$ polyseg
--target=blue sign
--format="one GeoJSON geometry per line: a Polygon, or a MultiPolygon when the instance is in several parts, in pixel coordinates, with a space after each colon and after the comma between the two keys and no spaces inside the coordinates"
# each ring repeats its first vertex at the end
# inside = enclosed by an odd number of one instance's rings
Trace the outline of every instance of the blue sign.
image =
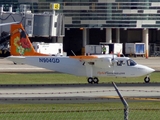
{"type": "Polygon", "coordinates": [[[46,63],[59,63],[61,61],[57,58],[39,58],[39,62],[46,63]]]}
{"type": "Polygon", "coordinates": [[[144,44],[136,44],[136,54],[144,54],[145,52],[144,48],[144,44]]]}

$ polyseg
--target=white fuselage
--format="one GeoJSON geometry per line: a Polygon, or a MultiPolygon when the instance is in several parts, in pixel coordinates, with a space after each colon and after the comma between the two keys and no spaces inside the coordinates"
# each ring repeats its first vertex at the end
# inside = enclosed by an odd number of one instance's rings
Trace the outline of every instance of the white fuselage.
{"type": "MultiPolygon", "coordinates": [[[[118,57],[114,58],[115,60],[116,61],[123,61],[123,64],[120,65],[116,62],[112,65],[107,62],[100,66],[92,65],[91,64],[92,70],[88,69],[86,61],[84,62],[83,60],[75,59],[68,57],[48,56],[25,56],[25,59],[19,59],[11,60],[18,63],[20,62],[21,64],[22,62],[26,64],[43,68],[49,69],[55,71],[71,74],[79,76],[85,76],[90,77],[90,73],[89,75],[88,73],[92,72],[92,76],[101,77],[113,76],[118,77],[134,77],[141,76],[149,74],[155,70],[151,68],[150,68],[146,66],[137,64],[133,65],[129,65],[128,62],[129,58],[125,57],[118,57]],[[21,61],[16,61],[16,60],[20,60],[21,61]]],[[[12,59],[12,57],[11,57],[8,59],[12,59]]],[[[14,57],[15,59],[15,56],[14,57]]]]}

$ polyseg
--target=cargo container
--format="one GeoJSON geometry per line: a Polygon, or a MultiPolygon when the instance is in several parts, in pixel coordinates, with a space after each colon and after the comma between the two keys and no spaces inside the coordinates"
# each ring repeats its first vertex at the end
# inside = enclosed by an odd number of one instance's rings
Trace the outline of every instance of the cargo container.
{"type": "MultiPolygon", "coordinates": [[[[85,53],[86,55],[95,54],[103,54],[102,51],[103,46],[101,45],[86,45],[85,48],[85,53]]],[[[109,52],[109,46],[105,45],[104,48],[105,46],[106,50],[105,54],[108,54],[109,52]]]]}
{"type": "Polygon", "coordinates": [[[36,51],[40,53],[47,54],[54,56],[59,55],[63,55],[63,44],[61,43],[51,43],[37,42],[33,42],[32,44],[35,50],[36,51]]]}
{"type": "Polygon", "coordinates": [[[109,46],[109,51],[110,55],[111,53],[116,54],[122,54],[123,52],[123,44],[121,43],[112,43],[100,42],[100,45],[105,45],[109,46]]]}
{"type": "Polygon", "coordinates": [[[145,44],[143,43],[125,43],[125,55],[130,55],[130,56],[134,55],[135,56],[140,55],[144,56],[145,54],[145,44]]]}

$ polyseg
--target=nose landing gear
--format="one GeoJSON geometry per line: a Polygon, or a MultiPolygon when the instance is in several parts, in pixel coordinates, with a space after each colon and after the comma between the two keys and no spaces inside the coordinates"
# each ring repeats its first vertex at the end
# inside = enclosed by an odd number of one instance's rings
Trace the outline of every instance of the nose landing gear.
{"type": "Polygon", "coordinates": [[[144,79],[144,80],[145,83],[149,83],[150,81],[150,77],[148,76],[147,75],[144,79]]]}
{"type": "Polygon", "coordinates": [[[99,80],[97,77],[89,77],[88,79],[88,83],[90,84],[94,84],[92,83],[98,84],[99,80]]]}

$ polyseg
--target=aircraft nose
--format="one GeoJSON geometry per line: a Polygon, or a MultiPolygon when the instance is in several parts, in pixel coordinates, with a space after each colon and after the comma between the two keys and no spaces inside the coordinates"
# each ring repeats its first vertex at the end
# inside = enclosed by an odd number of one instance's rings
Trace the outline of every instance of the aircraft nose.
{"type": "Polygon", "coordinates": [[[154,69],[148,67],[147,70],[148,73],[151,73],[155,71],[154,69]]]}
{"type": "Polygon", "coordinates": [[[136,74],[146,75],[151,73],[155,71],[155,70],[149,67],[142,65],[137,65],[138,67],[138,72],[137,70],[138,73],[136,74]]]}

